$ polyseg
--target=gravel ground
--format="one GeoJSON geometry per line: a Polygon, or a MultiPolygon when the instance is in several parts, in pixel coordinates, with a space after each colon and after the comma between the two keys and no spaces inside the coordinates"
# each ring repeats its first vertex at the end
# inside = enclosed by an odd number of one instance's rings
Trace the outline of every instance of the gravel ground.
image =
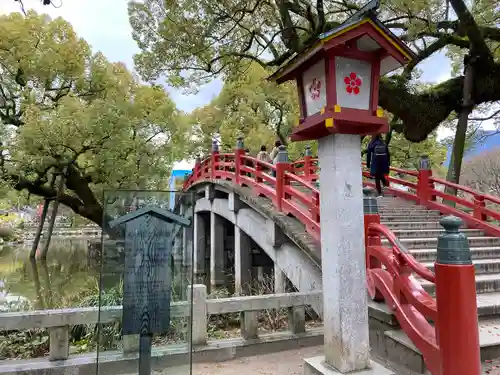
{"type": "Polygon", "coordinates": [[[217,363],[196,364],[193,368],[193,375],[303,375],[303,359],[320,355],[322,355],[323,347],[319,346],[281,352],[251,357],[241,358],[225,362],[217,363]]]}
{"type": "MultiPolygon", "coordinates": [[[[303,375],[303,359],[320,355],[322,355],[323,346],[313,347],[303,348],[299,350],[293,350],[276,353],[240,358],[233,360],[217,363],[202,363],[193,365],[193,375],[303,375]]],[[[154,372],[154,375],[170,375],[175,374],[184,375],[188,375],[187,368],[168,368],[161,372],[154,372]]]]}

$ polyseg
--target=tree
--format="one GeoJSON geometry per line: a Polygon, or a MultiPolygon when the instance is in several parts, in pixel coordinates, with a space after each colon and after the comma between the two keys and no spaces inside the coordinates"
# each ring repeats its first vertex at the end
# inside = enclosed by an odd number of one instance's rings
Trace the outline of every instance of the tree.
{"type": "Polygon", "coordinates": [[[135,189],[156,188],[167,180],[166,176],[174,159],[182,157],[187,137],[186,124],[163,88],[143,85],[121,63],[111,64],[99,53],[92,54],[87,42],[77,37],[70,24],[60,18],[52,20],[47,16],[29,12],[26,17],[16,14],[0,17],[0,116],[1,122],[0,177],[15,189],[60,202],[82,216],[98,224],[102,224],[103,210],[100,198],[102,189],[131,188],[135,189]],[[64,176],[64,192],[59,194],[51,181],[55,174],[64,176]]]}
{"type": "MultiPolygon", "coordinates": [[[[246,1],[226,0],[217,2],[206,0],[176,2],[172,0],[130,1],[129,12],[134,37],[142,51],[135,58],[138,70],[144,79],[151,80],[164,74],[172,85],[193,87],[218,75],[227,76],[241,70],[242,63],[256,62],[265,67],[276,68],[292,55],[301,51],[317,38],[319,34],[333,28],[362,5],[359,0],[343,1],[278,0],[274,2],[259,0],[246,1]]],[[[500,100],[500,63],[494,57],[492,51],[496,49],[500,40],[500,30],[497,26],[498,21],[497,2],[493,0],[475,1],[472,10],[467,9],[465,0],[407,1],[398,0],[384,3],[380,11],[380,18],[386,26],[412,45],[417,52],[418,59],[396,75],[382,79],[380,86],[380,105],[395,116],[395,130],[403,133],[408,140],[418,142],[423,140],[454,112],[461,112],[463,77],[457,76],[430,88],[416,89],[412,80],[417,65],[437,52],[448,49],[473,56],[470,62],[474,68],[474,87],[471,97],[473,105],[500,100]],[[456,16],[452,17],[451,5],[456,16]]]]}
{"type": "Polygon", "coordinates": [[[464,163],[462,176],[461,177],[460,182],[472,188],[484,193],[500,196],[500,149],[495,149],[490,151],[485,152],[473,157],[464,163]]]}
{"type": "MultiPolygon", "coordinates": [[[[434,132],[429,135],[425,141],[417,143],[409,141],[401,134],[396,133],[392,135],[389,147],[391,158],[391,166],[393,167],[405,169],[418,169],[420,157],[426,154],[429,158],[433,169],[439,170],[446,157],[446,146],[438,142],[436,133],[434,132]]],[[[371,137],[367,137],[362,141],[365,149],[371,137]]]]}
{"type": "MultiPolygon", "coordinates": [[[[254,153],[258,152],[261,145],[272,146],[276,139],[280,139],[283,144],[287,144],[287,138],[292,128],[298,121],[298,107],[296,91],[293,85],[278,86],[266,80],[270,70],[254,63],[249,65],[243,74],[230,77],[226,80],[220,94],[208,105],[194,111],[191,118],[199,142],[194,147],[202,152],[210,149],[213,135],[219,133],[222,149],[231,150],[235,148],[237,136],[243,135],[246,147],[254,153]]],[[[292,158],[298,156],[304,145],[292,144],[288,148],[292,158]]]]}
{"type": "MultiPolygon", "coordinates": [[[[21,11],[24,13],[22,14],[26,14],[25,8],[23,0],[14,0],[14,1],[19,3],[21,11]]],[[[55,6],[52,0],[40,0],[40,2],[44,5],[53,5],[55,6]]]]}

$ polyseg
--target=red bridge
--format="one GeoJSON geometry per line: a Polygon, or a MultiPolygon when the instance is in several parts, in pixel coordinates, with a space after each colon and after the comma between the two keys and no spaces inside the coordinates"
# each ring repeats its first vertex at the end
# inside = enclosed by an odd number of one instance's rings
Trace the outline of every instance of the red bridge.
{"type": "MultiPolygon", "coordinates": [[[[391,168],[390,187],[385,189],[385,197],[378,200],[378,210],[366,210],[367,206],[374,205],[375,198],[365,197],[365,228],[367,279],[368,292],[373,301],[370,305],[371,321],[382,313],[386,324],[393,315],[399,324],[385,326],[380,334],[385,338],[382,345],[377,337],[370,337],[373,352],[398,363],[406,352],[405,366],[422,373],[426,368],[434,375],[442,374],[443,362],[455,360],[457,356],[466,356],[472,365],[459,371],[465,375],[475,375],[474,369],[478,344],[476,337],[479,328],[483,370],[489,374],[500,374],[500,370],[495,370],[494,359],[500,357],[500,322],[496,318],[500,305],[500,227],[496,224],[500,218],[500,199],[435,177],[424,160],[419,171],[391,168]],[[438,270],[439,266],[434,264],[438,242],[455,247],[463,234],[467,234],[476,274],[462,268],[438,270]],[[440,215],[452,215],[461,219],[466,229],[458,231],[459,220],[448,217],[439,224],[440,215]],[[458,192],[457,196],[446,193],[444,188],[455,188],[458,192]],[[452,335],[462,329],[471,331],[452,335]]],[[[184,189],[198,191],[216,186],[224,190],[231,189],[233,196],[229,200],[236,210],[234,194],[248,194],[270,204],[275,213],[276,225],[320,268],[321,256],[319,249],[320,227],[320,210],[319,167],[316,159],[309,155],[297,161],[269,164],[247,155],[241,147],[233,153],[212,152],[208,158],[197,161],[192,173],[185,182],[184,189]],[[302,236],[294,236],[277,217],[291,218],[288,225],[302,224],[302,236]]],[[[252,198],[239,198],[239,203],[252,207],[252,198]]],[[[286,267],[281,267],[294,285],[303,282],[287,274],[286,267]]],[[[372,186],[368,172],[363,172],[365,186],[372,186]]],[[[272,214],[261,207],[256,210],[272,218],[272,214]]],[[[217,199],[216,188],[205,195],[217,199]]],[[[470,251],[465,240],[465,252],[470,251]]]]}

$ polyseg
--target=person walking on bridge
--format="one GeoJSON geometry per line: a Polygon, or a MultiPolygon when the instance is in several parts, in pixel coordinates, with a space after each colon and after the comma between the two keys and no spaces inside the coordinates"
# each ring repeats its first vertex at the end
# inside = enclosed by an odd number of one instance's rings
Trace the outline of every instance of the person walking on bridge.
{"type": "Polygon", "coordinates": [[[379,196],[382,196],[382,184],[387,188],[389,185],[388,178],[386,177],[389,173],[390,165],[390,154],[387,146],[378,133],[372,137],[367,149],[367,167],[370,171],[371,176],[375,179],[376,188],[379,196]]]}

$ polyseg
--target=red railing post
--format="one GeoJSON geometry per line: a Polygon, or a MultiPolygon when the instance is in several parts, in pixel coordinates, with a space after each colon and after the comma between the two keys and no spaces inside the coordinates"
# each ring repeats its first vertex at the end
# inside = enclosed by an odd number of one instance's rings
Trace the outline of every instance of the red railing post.
{"type": "Polygon", "coordinates": [[[193,174],[195,182],[201,175],[201,159],[198,155],[195,160],[195,164],[193,170],[193,174]]]}
{"type": "Polygon", "coordinates": [[[437,251],[437,259],[435,264],[437,313],[436,332],[440,350],[442,375],[455,375],[459,374],[476,375],[481,374],[480,353],[476,294],[475,271],[467,238],[463,233],[459,232],[459,228],[462,224],[462,220],[453,216],[446,216],[440,220],[440,224],[445,228],[445,233],[438,238],[437,251]]]}
{"type": "Polygon", "coordinates": [[[487,216],[482,209],[486,207],[486,205],[485,200],[483,195],[476,195],[473,202],[474,204],[474,209],[473,214],[474,218],[475,218],[482,221],[487,221],[487,216]]]}
{"type": "Polygon", "coordinates": [[[312,157],[312,153],[310,145],[306,145],[304,159],[304,178],[305,180],[310,182],[312,180],[311,175],[311,168],[312,164],[311,161],[312,157]]]}
{"type": "Polygon", "coordinates": [[[234,158],[235,170],[235,182],[237,185],[241,185],[241,167],[243,164],[243,159],[241,156],[245,154],[244,147],[243,136],[238,136],[237,141],[234,158]]]}
{"type": "Polygon", "coordinates": [[[276,200],[275,205],[278,211],[282,211],[282,200],[286,199],[284,186],[291,182],[285,177],[285,173],[290,169],[288,158],[288,154],[285,146],[281,145],[277,156],[275,165],[276,169],[276,184],[275,188],[276,196],[276,200]]]}
{"type": "Polygon", "coordinates": [[[378,210],[378,206],[376,196],[376,192],[373,188],[369,187],[364,187],[363,189],[364,199],[363,197],[364,219],[365,249],[366,255],[366,267],[369,269],[377,268],[381,268],[381,262],[374,258],[370,258],[367,250],[369,246],[380,246],[381,242],[380,235],[370,235],[368,229],[370,224],[373,223],[380,224],[380,216],[378,210]]]}
{"type": "Polygon", "coordinates": [[[321,194],[317,191],[313,191],[312,194],[312,206],[310,211],[312,220],[317,223],[320,223],[320,198],[319,194],[321,194]]]}
{"type": "Polygon", "coordinates": [[[427,155],[422,155],[419,162],[419,166],[417,186],[417,195],[419,198],[419,203],[422,204],[431,200],[432,198],[432,183],[429,178],[433,175],[430,166],[430,161],[427,155]]]}
{"type": "Polygon", "coordinates": [[[217,164],[219,160],[219,149],[218,144],[216,138],[212,140],[211,160],[210,171],[211,179],[216,179],[217,177],[216,170],[217,172],[217,164]]]}

